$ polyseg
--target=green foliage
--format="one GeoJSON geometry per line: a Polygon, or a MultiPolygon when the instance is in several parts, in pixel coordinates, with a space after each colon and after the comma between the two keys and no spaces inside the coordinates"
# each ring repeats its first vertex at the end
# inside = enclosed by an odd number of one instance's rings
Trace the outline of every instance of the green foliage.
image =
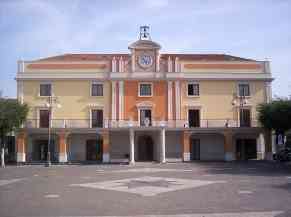
{"type": "Polygon", "coordinates": [[[0,98],[0,135],[2,139],[7,133],[8,133],[20,127],[21,125],[25,120],[29,109],[27,105],[25,104],[20,104],[17,100],[13,99],[10,99],[0,98]]]}
{"type": "Polygon", "coordinates": [[[280,98],[276,99],[270,103],[260,104],[257,109],[258,113],[259,113],[258,118],[259,122],[263,125],[262,126],[270,130],[274,130],[277,132],[283,133],[288,130],[291,129],[291,100],[289,99],[285,99],[280,98]]]}

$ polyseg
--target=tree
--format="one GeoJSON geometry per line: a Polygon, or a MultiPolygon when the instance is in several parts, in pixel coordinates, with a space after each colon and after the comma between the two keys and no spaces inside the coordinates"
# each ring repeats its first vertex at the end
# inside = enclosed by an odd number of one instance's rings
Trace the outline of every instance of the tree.
{"type": "Polygon", "coordinates": [[[26,119],[27,114],[29,109],[27,105],[25,104],[21,104],[15,99],[0,98],[0,124],[1,154],[1,166],[3,167],[5,166],[4,159],[5,137],[7,134],[17,130],[23,123],[26,119]]]}
{"type": "Polygon", "coordinates": [[[279,135],[285,136],[285,132],[291,129],[291,99],[279,98],[274,99],[271,103],[264,103],[259,105],[257,109],[258,113],[258,119],[260,123],[261,123],[263,127],[269,130],[274,130],[276,135],[276,139],[279,135]]]}

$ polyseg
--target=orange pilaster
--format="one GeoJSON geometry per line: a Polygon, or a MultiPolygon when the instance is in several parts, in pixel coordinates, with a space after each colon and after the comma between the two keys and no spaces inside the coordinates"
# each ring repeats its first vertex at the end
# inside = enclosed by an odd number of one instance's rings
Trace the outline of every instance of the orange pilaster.
{"type": "Polygon", "coordinates": [[[234,149],[233,138],[233,134],[231,130],[225,130],[224,133],[224,145],[225,159],[226,161],[230,161],[234,160],[234,149]]]}
{"type": "Polygon", "coordinates": [[[102,134],[103,146],[102,145],[103,154],[102,158],[103,162],[107,163],[110,162],[110,144],[109,131],[104,131],[100,134],[102,134]]]}
{"type": "Polygon", "coordinates": [[[16,161],[19,162],[25,162],[26,160],[26,143],[27,135],[26,133],[22,131],[17,134],[16,143],[17,154],[16,159],[17,157],[16,161]]]}
{"type": "Polygon", "coordinates": [[[183,161],[190,161],[190,139],[191,133],[187,131],[184,131],[182,137],[182,151],[183,157],[182,155],[183,161]]]}
{"type": "Polygon", "coordinates": [[[64,131],[63,131],[59,133],[58,138],[59,138],[58,142],[58,146],[59,152],[58,161],[62,163],[67,162],[67,141],[68,133],[64,131]]]}

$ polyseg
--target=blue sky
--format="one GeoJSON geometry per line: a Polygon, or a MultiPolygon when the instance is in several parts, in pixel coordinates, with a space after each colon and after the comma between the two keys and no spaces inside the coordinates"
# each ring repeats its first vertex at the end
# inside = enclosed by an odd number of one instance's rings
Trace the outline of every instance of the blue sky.
{"type": "Polygon", "coordinates": [[[29,60],[66,53],[97,53],[128,52],[127,45],[137,39],[140,25],[150,25],[151,38],[162,45],[162,52],[197,53],[223,53],[260,60],[271,60],[271,69],[275,80],[273,84],[273,95],[286,96],[291,95],[291,1],[287,0],[211,0],[138,0],[117,0],[113,1],[77,0],[0,0],[0,54],[1,72],[0,88],[6,96],[16,96],[16,83],[14,79],[17,69],[17,59],[29,60]]]}

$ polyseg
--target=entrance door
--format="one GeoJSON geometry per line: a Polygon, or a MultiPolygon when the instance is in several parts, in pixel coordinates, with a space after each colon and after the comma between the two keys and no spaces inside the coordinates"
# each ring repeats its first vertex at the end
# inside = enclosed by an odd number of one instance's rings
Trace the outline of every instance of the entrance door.
{"type": "Polygon", "coordinates": [[[153,141],[151,137],[149,136],[140,136],[138,140],[138,160],[141,161],[153,161],[153,141]]]}
{"type": "Polygon", "coordinates": [[[149,109],[141,109],[140,112],[140,126],[151,126],[151,110],[149,109]]]}
{"type": "Polygon", "coordinates": [[[200,127],[200,111],[196,109],[189,109],[188,111],[188,115],[189,127],[200,127]]]}
{"type": "Polygon", "coordinates": [[[200,160],[200,139],[196,139],[192,138],[190,144],[190,160],[200,160]]]}
{"type": "Polygon", "coordinates": [[[257,150],[256,139],[237,139],[236,144],[236,156],[238,160],[243,160],[256,159],[257,157],[257,150]]]}
{"type": "Polygon", "coordinates": [[[103,126],[103,110],[99,109],[95,109],[90,112],[92,112],[91,116],[92,114],[92,127],[95,128],[102,128],[103,126]]]}
{"type": "Polygon", "coordinates": [[[102,161],[102,152],[103,154],[102,147],[102,140],[100,139],[96,140],[87,140],[86,145],[86,160],[91,161],[102,161]]]}
{"type": "Polygon", "coordinates": [[[250,127],[251,125],[251,114],[250,109],[240,109],[240,127],[250,127]]]}
{"type": "Polygon", "coordinates": [[[39,125],[40,128],[48,128],[49,126],[49,110],[40,110],[39,113],[40,116],[39,119],[40,120],[39,125]]]}

